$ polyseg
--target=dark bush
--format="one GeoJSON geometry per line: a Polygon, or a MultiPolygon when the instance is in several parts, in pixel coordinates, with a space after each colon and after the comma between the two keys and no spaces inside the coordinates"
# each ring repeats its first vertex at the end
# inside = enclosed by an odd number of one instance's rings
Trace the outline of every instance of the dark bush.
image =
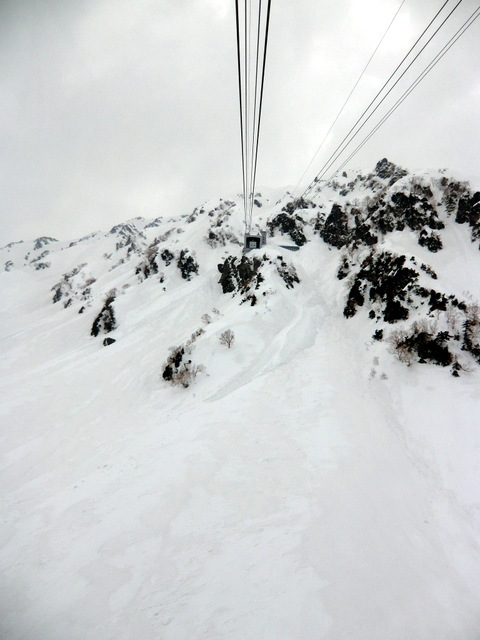
{"type": "Polygon", "coordinates": [[[91,335],[95,337],[101,333],[108,333],[113,331],[117,326],[117,324],[113,306],[112,306],[115,298],[114,294],[109,294],[105,302],[103,307],[93,323],[91,331],[91,335]]]}
{"type": "Polygon", "coordinates": [[[384,313],[384,320],[389,323],[394,323],[400,320],[408,319],[409,313],[408,309],[404,307],[396,300],[388,299],[385,306],[384,313]]]}
{"type": "MultiPolygon", "coordinates": [[[[294,216],[284,212],[274,217],[274,218],[266,224],[268,228],[271,236],[273,236],[276,228],[283,234],[288,235],[297,246],[303,246],[307,241],[307,240],[303,232],[303,219],[298,215],[294,216]]],[[[285,207],[288,208],[291,203],[290,203],[285,207]]]]}
{"type": "Polygon", "coordinates": [[[427,248],[430,252],[435,253],[443,248],[443,244],[441,239],[439,235],[434,233],[427,235],[427,231],[422,230],[419,237],[418,242],[419,245],[427,248]]]}
{"type": "Polygon", "coordinates": [[[186,280],[190,281],[193,275],[197,275],[199,268],[198,264],[195,260],[194,256],[186,249],[181,251],[177,263],[177,265],[181,272],[182,278],[186,280]]]}
{"type": "Polygon", "coordinates": [[[222,287],[223,293],[231,293],[238,291],[241,293],[245,293],[252,283],[256,288],[264,278],[259,271],[262,261],[256,257],[250,258],[245,255],[241,258],[239,263],[237,263],[237,258],[231,256],[227,257],[223,264],[219,264],[218,268],[221,274],[219,283],[222,287]]]}
{"type": "Polygon", "coordinates": [[[167,266],[169,266],[174,259],[174,254],[167,249],[164,249],[160,255],[160,256],[167,266]]]}
{"type": "Polygon", "coordinates": [[[338,204],[334,204],[330,213],[320,231],[320,235],[325,242],[330,245],[335,247],[340,248],[350,243],[352,236],[348,226],[348,217],[338,204]]]}

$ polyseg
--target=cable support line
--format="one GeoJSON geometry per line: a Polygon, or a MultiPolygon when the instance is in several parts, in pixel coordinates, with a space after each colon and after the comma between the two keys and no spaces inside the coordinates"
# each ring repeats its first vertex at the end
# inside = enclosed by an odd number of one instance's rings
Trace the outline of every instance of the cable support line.
{"type": "Polygon", "coordinates": [[[246,185],[246,192],[244,200],[244,210],[245,226],[247,225],[248,215],[248,201],[250,189],[248,180],[249,172],[248,173],[249,159],[248,151],[249,145],[249,126],[250,116],[249,93],[249,80],[250,54],[249,41],[250,25],[248,7],[249,9],[249,3],[245,0],[244,9],[244,90],[245,98],[244,102],[245,108],[246,132],[245,139],[247,164],[245,177],[246,185]]]}
{"type": "Polygon", "coordinates": [[[243,188],[245,233],[251,230],[252,222],[256,177],[257,173],[260,125],[262,114],[267,47],[271,6],[271,0],[243,0],[243,5],[236,0],[237,57],[239,93],[243,188]]]}
{"type": "Polygon", "coordinates": [[[440,30],[463,0],[459,0],[455,6],[421,49],[389,90],[357,130],[351,137],[350,139],[326,167],[319,179],[322,178],[350,144],[371,118],[405,74],[440,30]]]}
{"type": "Polygon", "coordinates": [[[243,187],[243,198],[245,204],[246,196],[246,171],[245,145],[244,140],[245,136],[244,131],[244,127],[242,91],[242,81],[241,58],[240,35],[239,4],[237,0],[235,4],[236,8],[236,25],[237,47],[238,80],[239,100],[240,111],[239,109],[240,121],[241,147],[242,177],[243,187]]]}
{"type": "MultiPolygon", "coordinates": [[[[265,35],[263,51],[262,73],[260,87],[260,95],[257,125],[257,131],[255,145],[255,151],[253,165],[252,196],[249,230],[251,228],[253,212],[253,204],[256,180],[258,158],[259,140],[264,91],[264,86],[268,40],[271,8],[271,0],[268,0],[267,10],[266,14],[265,35]]],[[[260,0],[259,19],[260,21],[261,1],[260,0]]]]}
{"type": "MultiPolygon", "coordinates": [[[[256,50],[254,93],[254,101],[253,112],[256,116],[257,112],[258,90],[259,60],[260,62],[260,42],[261,20],[262,0],[259,0],[259,5],[257,25],[256,50]]],[[[250,179],[250,184],[254,185],[254,154],[256,135],[256,131],[258,128],[258,124],[255,117],[252,135],[252,157],[250,179]]],[[[251,229],[251,224],[253,212],[253,203],[254,195],[251,192],[249,202],[249,213],[248,228],[251,229]]]]}
{"type": "Polygon", "coordinates": [[[321,150],[334,126],[340,117],[349,101],[363,77],[375,55],[383,42],[394,22],[401,10],[406,0],[402,0],[394,15],[366,64],[361,72],[354,85],[344,102],[321,142],[313,157],[299,180],[292,193],[293,196],[321,150]]]}
{"type": "Polygon", "coordinates": [[[391,75],[347,134],[331,155],[317,175],[314,181],[310,184],[302,195],[302,197],[309,193],[317,181],[322,179],[328,170],[351,143],[381,105],[417,59],[463,0],[460,0],[425,44],[420,50],[373,110],[355,132],[356,128],[391,80],[437,18],[449,0],[447,0],[442,6],[407,53],[391,75]]]}
{"type": "Polygon", "coordinates": [[[364,111],[323,166],[313,182],[307,188],[304,192],[301,197],[305,197],[311,190],[317,181],[320,180],[357,135],[399,82],[435,36],[445,23],[451,16],[463,0],[459,0],[453,9],[447,16],[426,43],[420,50],[384,96],[375,108],[358,128],[356,132],[354,132],[359,124],[399,70],[420,41],[430,28],[450,0],[446,0],[444,3],[412,46],[402,60],[364,111]]]}
{"type": "Polygon", "coordinates": [[[446,44],[404,93],[383,117],[380,121],[374,128],[363,140],[344,162],[340,165],[330,177],[327,182],[331,181],[340,170],[347,164],[381,127],[404,101],[422,81],[433,69],[450,49],[458,40],[473,24],[480,16],[480,7],[475,10],[446,44]]]}

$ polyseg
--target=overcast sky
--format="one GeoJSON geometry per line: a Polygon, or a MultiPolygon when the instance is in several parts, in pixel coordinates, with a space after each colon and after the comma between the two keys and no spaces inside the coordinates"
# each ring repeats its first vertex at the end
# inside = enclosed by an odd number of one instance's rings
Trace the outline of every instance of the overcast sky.
{"type": "MultiPolygon", "coordinates": [[[[241,172],[237,93],[234,0],[0,0],[0,246],[11,240],[49,235],[67,240],[139,215],[149,217],[187,213],[207,198],[241,192],[241,172]]],[[[273,187],[296,185],[345,99],[402,0],[273,0],[257,184],[273,187]]],[[[370,169],[383,155],[407,168],[448,167],[467,175],[480,173],[480,18],[350,164],[370,169]]],[[[406,0],[398,17],[323,150],[304,180],[308,183],[441,5],[444,0],[406,0]]],[[[465,0],[414,70],[418,73],[479,4],[478,0],[465,0]]]]}

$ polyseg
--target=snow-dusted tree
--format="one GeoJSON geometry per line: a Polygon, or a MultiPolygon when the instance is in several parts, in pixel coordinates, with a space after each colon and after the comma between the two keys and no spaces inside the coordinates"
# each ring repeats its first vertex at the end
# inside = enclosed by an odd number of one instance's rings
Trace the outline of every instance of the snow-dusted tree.
{"type": "Polygon", "coordinates": [[[219,340],[221,344],[230,348],[233,344],[235,337],[234,333],[232,330],[228,329],[226,330],[220,334],[219,340]]]}

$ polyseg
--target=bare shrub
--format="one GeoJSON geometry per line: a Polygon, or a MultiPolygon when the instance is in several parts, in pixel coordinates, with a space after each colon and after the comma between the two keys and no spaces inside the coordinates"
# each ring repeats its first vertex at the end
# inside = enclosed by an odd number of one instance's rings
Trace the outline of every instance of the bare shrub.
{"type": "Polygon", "coordinates": [[[228,348],[231,348],[233,344],[235,337],[234,333],[232,330],[228,329],[223,332],[220,335],[219,339],[220,343],[228,348]]]}
{"type": "Polygon", "coordinates": [[[400,362],[407,364],[409,367],[415,360],[415,355],[408,346],[407,341],[409,335],[405,330],[399,329],[391,333],[387,340],[390,346],[390,352],[397,356],[400,362]]]}
{"type": "Polygon", "coordinates": [[[205,371],[205,366],[201,364],[197,365],[189,361],[182,364],[178,371],[173,374],[171,382],[175,386],[181,386],[187,388],[191,385],[196,378],[199,373],[205,371]]]}
{"type": "Polygon", "coordinates": [[[457,308],[456,308],[451,304],[447,306],[446,313],[447,326],[451,330],[454,335],[460,330],[461,326],[462,315],[460,313],[457,308]]]}
{"type": "Polygon", "coordinates": [[[427,318],[421,318],[413,322],[412,327],[412,334],[418,334],[423,333],[431,335],[435,334],[437,330],[437,324],[436,320],[431,320],[427,318]]]}
{"type": "Polygon", "coordinates": [[[192,363],[192,359],[184,360],[185,355],[190,355],[193,349],[193,341],[188,341],[184,346],[170,347],[170,353],[163,368],[162,376],[164,380],[175,386],[180,386],[187,388],[193,383],[199,373],[205,371],[204,365],[192,363]]]}
{"type": "Polygon", "coordinates": [[[480,364],[480,308],[478,304],[474,303],[469,305],[468,306],[466,312],[466,318],[463,324],[463,342],[465,350],[469,351],[480,364]]]}

